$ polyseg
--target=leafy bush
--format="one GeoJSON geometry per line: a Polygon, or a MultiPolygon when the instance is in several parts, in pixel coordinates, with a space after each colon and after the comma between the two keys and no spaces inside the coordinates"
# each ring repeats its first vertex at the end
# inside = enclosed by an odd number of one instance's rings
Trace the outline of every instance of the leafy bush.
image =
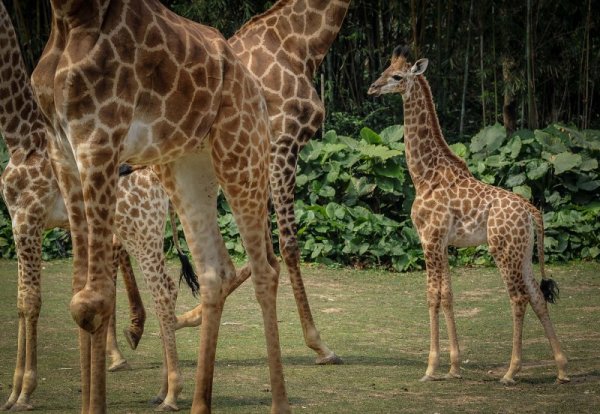
{"type": "MultiPolygon", "coordinates": [[[[300,154],[297,177],[296,210],[301,253],[304,260],[332,265],[377,266],[403,271],[422,268],[424,263],[419,241],[410,219],[410,207],[414,199],[414,189],[406,168],[402,125],[393,125],[378,133],[366,127],[360,129],[356,138],[330,131],[320,139],[313,139],[300,154]]],[[[600,185],[598,162],[600,150],[600,131],[591,130],[581,131],[562,125],[552,125],[542,130],[519,130],[508,139],[503,127],[497,124],[485,128],[473,137],[469,144],[457,143],[450,146],[455,153],[464,158],[474,175],[485,182],[506,188],[522,195],[543,210],[546,230],[545,249],[547,262],[600,258],[600,200],[598,196],[600,185]]],[[[220,195],[218,202],[220,227],[228,250],[235,256],[242,257],[244,253],[235,222],[225,199],[220,195]]],[[[487,264],[492,262],[485,246],[449,250],[452,265],[487,264]]],[[[70,252],[65,232],[55,230],[44,233],[44,259],[64,256],[70,252]]],[[[0,257],[15,257],[9,218],[5,207],[0,206],[0,257]]],[[[172,251],[171,226],[167,223],[165,250],[172,251]]],[[[278,236],[273,216],[274,244],[278,236]]],[[[183,237],[180,224],[177,229],[183,237]]]]}

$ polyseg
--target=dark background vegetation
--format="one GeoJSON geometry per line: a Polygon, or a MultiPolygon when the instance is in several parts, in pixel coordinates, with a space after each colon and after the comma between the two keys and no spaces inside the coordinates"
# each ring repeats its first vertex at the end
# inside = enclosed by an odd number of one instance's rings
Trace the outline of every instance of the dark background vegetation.
{"type": "MultiPolygon", "coordinates": [[[[445,138],[466,161],[477,178],[519,192],[545,211],[547,232],[546,251],[551,261],[600,257],[598,187],[598,162],[600,147],[599,85],[600,57],[598,19],[593,17],[592,1],[540,0],[422,1],[353,0],[339,36],[314,79],[318,90],[322,90],[328,113],[323,132],[303,151],[299,168],[297,208],[304,260],[357,265],[378,265],[403,270],[422,267],[422,256],[408,216],[413,190],[406,169],[401,139],[402,105],[399,95],[373,99],[366,96],[367,87],[387,65],[392,49],[399,44],[409,44],[415,57],[427,57],[430,62],[427,73],[445,138]]],[[[227,38],[250,17],[267,9],[274,1],[248,0],[163,0],[165,4],[186,17],[219,28],[227,38]]],[[[48,0],[3,0],[12,16],[22,45],[23,55],[31,71],[47,39],[50,10],[48,0]]],[[[221,225],[231,252],[242,252],[232,218],[222,201],[221,225]]],[[[455,263],[487,263],[489,259],[482,249],[462,249],[452,255],[455,263]]],[[[59,232],[48,233],[44,253],[48,258],[62,255],[68,248],[59,232]]],[[[0,219],[0,255],[12,256],[10,222],[5,212],[0,219]]]]}

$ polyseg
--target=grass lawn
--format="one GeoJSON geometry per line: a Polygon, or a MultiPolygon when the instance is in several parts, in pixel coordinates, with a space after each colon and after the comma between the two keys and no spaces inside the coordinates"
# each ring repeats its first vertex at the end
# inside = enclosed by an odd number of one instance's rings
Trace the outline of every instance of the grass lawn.
{"type": "MultiPolygon", "coordinates": [[[[346,362],[340,366],[317,366],[313,364],[315,356],[304,344],[289,281],[282,273],[278,303],[282,352],[288,392],[294,411],[306,413],[592,413],[600,412],[600,263],[574,263],[566,266],[549,266],[549,272],[561,287],[561,300],[550,307],[551,317],[568,358],[571,384],[555,385],[556,371],[551,352],[540,324],[530,308],[525,320],[523,367],[515,386],[506,387],[498,382],[507,368],[511,353],[512,321],[509,302],[500,277],[495,268],[453,269],[453,280],[463,379],[425,383],[417,381],[425,372],[429,341],[428,313],[425,298],[425,277],[423,272],[404,274],[304,266],[305,282],[317,325],[324,340],[346,362]]],[[[268,413],[270,404],[266,352],[259,306],[255,301],[251,283],[245,283],[227,301],[220,332],[213,392],[214,413],[268,413]]],[[[70,295],[70,261],[52,261],[44,264],[42,313],[39,324],[39,384],[32,400],[37,412],[74,413],[80,409],[79,372],[76,328],[67,311],[70,295]]],[[[152,411],[147,402],[159,388],[161,352],[152,302],[144,282],[139,280],[149,317],[144,335],[137,351],[131,351],[122,337],[118,340],[131,366],[131,370],[108,374],[108,405],[110,413],[143,413],[152,411]]],[[[16,301],[16,261],[0,261],[0,370],[0,406],[10,393],[17,344],[16,301]]],[[[187,329],[176,334],[185,387],[180,397],[180,408],[187,413],[191,405],[198,340],[198,329],[187,329]]],[[[126,295],[119,281],[118,298],[118,333],[127,321],[126,295]]],[[[181,290],[177,309],[179,314],[197,304],[190,292],[181,290]]],[[[448,369],[447,340],[442,316],[442,364],[440,374],[448,369]]],[[[168,266],[172,275],[179,275],[174,261],[168,266]]]]}

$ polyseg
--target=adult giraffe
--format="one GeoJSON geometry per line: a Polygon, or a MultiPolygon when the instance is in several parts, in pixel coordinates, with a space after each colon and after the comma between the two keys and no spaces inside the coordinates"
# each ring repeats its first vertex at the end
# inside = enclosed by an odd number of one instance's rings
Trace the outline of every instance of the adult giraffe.
{"type": "MultiPolygon", "coordinates": [[[[11,393],[7,401],[0,409],[17,411],[33,409],[30,398],[37,385],[37,325],[41,304],[41,245],[42,231],[47,228],[60,227],[68,229],[69,222],[64,202],[50,164],[47,148],[46,130],[23,63],[13,26],[4,5],[0,3],[0,127],[11,156],[0,182],[3,196],[10,212],[19,265],[18,278],[18,296],[19,334],[16,365],[11,393]]],[[[167,378],[178,384],[177,358],[174,333],[176,288],[165,270],[163,248],[163,232],[169,201],[156,176],[150,169],[131,170],[123,167],[124,174],[119,180],[114,230],[121,241],[115,240],[113,281],[120,263],[130,303],[131,324],[124,332],[131,347],[135,349],[144,329],[145,313],[135,280],[128,255],[121,242],[135,255],[152,293],[161,326],[161,340],[164,348],[163,383],[156,399],[164,400],[168,394],[167,378]]],[[[112,360],[110,372],[124,367],[128,364],[117,346],[113,313],[107,339],[107,350],[112,360]]],[[[173,240],[179,252],[178,242],[173,240]]]]}
{"type": "Polygon", "coordinates": [[[563,353],[549,317],[546,301],[553,302],[557,293],[555,282],[544,277],[543,218],[540,212],[524,198],[503,189],[482,183],[473,177],[464,161],[453,153],[444,140],[435,109],[429,85],[423,74],[428,64],[427,59],[419,59],[414,64],[408,61],[408,47],[394,49],[390,65],[371,86],[368,93],[377,96],[390,93],[401,93],[403,100],[407,167],[417,192],[411,211],[411,217],[420,238],[424,253],[427,271],[427,295],[430,319],[431,339],[428,367],[422,381],[434,380],[439,363],[439,310],[441,305],[445,316],[450,344],[451,368],[446,378],[460,378],[460,356],[453,310],[453,299],[447,253],[448,246],[467,247],[487,243],[507,287],[513,314],[513,349],[509,369],[500,381],[506,384],[514,384],[514,375],[521,369],[523,319],[529,302],[542,324],[552,349],[558,370],[558,382],[569,382],[566,372],[567,359],[563,353]],[[533,229],[537,227],[537,243],[542,281],[539,286],[534,279],[532,261],[534,241],[533,229]]]}
{"type": "Polygon", "coordinates": [[[268,352],[274,413],[289,413],[281,360],[275,301],[279,272],[267,225],[270,129],[265,102],[258,84],[217,31],[184,19],[169,11],[157,0],[52,0],[52,28],[50,38],[32,77],[34,87],[51,133],[50,154],[67,207],[73,236],[75,294],[71,302],[71,313],[80,327],[83,413],[106,413],[106,389],[104,368],[104,336],[114,297],[109,265],[112,253],[110,230],[114,220],[118,164],[123,161],[139,164],[157,164],[155,170],[178,212],[198,270],[204,312],[192,413],[210,413],[215,353],[221,315],[229,285],[235,277],[235,269],[227,253],[216,221],[216,198],[218,185],[222,188],[232,209],[248,254],[257,298],[262,308],[268,352]]]}
{"type": "MultiPolygon", "coordinates": [[[[0,6],[0,130],[11,157],[0,179],[0,189],[10,215],[18,262],[18,340],[16,364],[10,396],[4,405],[0,406],[0,411],[10,409],[17,411],[32,409],[30,398],[37,385],[37,324],[41,307],[41,250],[43,230],[55,227],[69,228],[65,207],[52,171],[46,147],[46,133],[21,55],[16,35],[3,2],[0,6]]],[[[137,345],[143,331],[145,315],[127,253],[118,245],[115,257],[116,262],[120,263],[125,283],[129,288],[131,325],[125,330],[133,345],[137,345]]],[[[108,337],[107,350],[112,359],[111,371],[125,367],[127,363],[116,342],[113,322],[108,337]]],[[[125,187],[132,179],[125,179],[125,187]]],[[[118,267],[115,263],[114,278],[118,267]]]]}
{"type": "MultiPolygon", "coordinates": [[[[298,154],[321,126],[326,112],[312,81],[317,69],[338,34],[351,0],[279,0],[266,12],[254,17],[239,29],[228,41],[235,53],[260,83],[265,97],[272,128],[271,166],[272,182],[271,194],[274,201],[280,232],[280,249],[288,270],[300,318],[306,344],[317,353],[316,364],[338,364],[342,361],[321,339],[315,325],[302,279],[299,263],[300,255],[296,237],[297,233],[294,209],[294,197],[298,154]]],[[[177,328],[201,324],[202,305],[178,317],[177,328]]],[[[237,288],[251,273],[242,268],[230,290],[237,288]]]]}

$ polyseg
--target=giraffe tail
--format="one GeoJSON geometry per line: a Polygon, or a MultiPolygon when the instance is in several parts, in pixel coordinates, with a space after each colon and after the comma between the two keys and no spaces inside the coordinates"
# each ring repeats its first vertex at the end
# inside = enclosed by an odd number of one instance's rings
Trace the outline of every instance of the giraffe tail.
{"type": "Polygon", "coordinates": [[[169,218],[171,223],[173,242],[179,259],[181,263],[180,279],[179,284],[183,279],[191,290],[193,296],[197,297],[200,288],[197,276],[190,261],[188,256],[183,251],[180,245],[178,235],[176,223],[176,213],[171,203],[169,203],[169,218]]]}
{"type": "Polygon", "coordinates": [[[546,277],[544,263],[545,262],[544,255],[544,228],[543,217],[540,211],[532,205],[528,203],[528,207],[535,224],[536,230],[536,237],[538,257],[542,279],[540,283],[540,288],[543,294],[545,301],[551,303],[556,303],[556,301],[559,297],[559,288],[557,283],[553,279],[546,277]]]}

